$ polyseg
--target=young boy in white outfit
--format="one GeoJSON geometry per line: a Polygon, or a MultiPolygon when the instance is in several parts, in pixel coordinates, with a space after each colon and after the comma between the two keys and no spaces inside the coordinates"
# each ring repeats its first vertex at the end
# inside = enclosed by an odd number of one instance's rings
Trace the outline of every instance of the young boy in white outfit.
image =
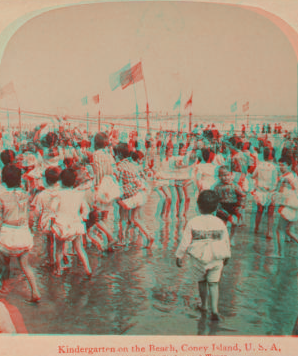
{"type": "Polygon", "coordinates": [[[194,276],[199,285],[199,292],[202,303],[200,310],[206,313],[208,304],[208,289],[211,297],[211,320],[215,321],[219,321],[218,308],[218,300],[219,296],[218,285],[224,264],[226,264],[231,255],[229,237],[227,227],[221,219],[213,215],[216,210],[219,203],[219,197],[213,190],[205,190],[200,193],[197,201],[199,210],[201,215],[197,216],[190,220],[186,226],[182,239],[176,253],[176,263],[178,267],[182,267],[182,259],[186,252],[190,255],[191,259],[194,276]]]}

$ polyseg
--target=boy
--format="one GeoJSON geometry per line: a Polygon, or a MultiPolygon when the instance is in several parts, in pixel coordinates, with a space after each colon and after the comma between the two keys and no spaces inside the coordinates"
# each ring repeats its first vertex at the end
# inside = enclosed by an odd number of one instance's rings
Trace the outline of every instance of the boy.
{"type": "Polygon", "coordinates": [[[279,205],[278,211],[280,216],[279,217],[277,231],[276,230],[277,238],[277,249],[278,257],[283,257],[284,252],[281,238],[285,233],[293,240],[298,243],[298,236],[295,230],[295,226],[298,220],[298,201],[297,197],[298,187],[298,183],[297,178],[291,170],[292,162],[291,157],[285,156],[279,159],[279,167],[281,174],[278,181],[277,188],[277,193],[273,197],[274,204],[279,205]]]}
{"type": "Polygon", "coordinates": [[[224,223],[218,217],[211,215],[216,211],[219,201],[218,195],[213,190],[204,190],[199,196],[197,202],[201,215],[194,218],[189,221],[186,227],[181,241],[176,253],[176,263],[178,267],[182,267],[182,258],[186,251],[191,257],[193,271],[196,279],[199,285],[199,292],[203,306],[199,307],[202,312],[207,312],[208,298],[208,288],[211,299],[211,320],[215,321],[219,321],[218,308],[218,283],[220,279],[223,266],[231,256],[229,237],[227,229],[224,223]]]}
{"type": "Polygon", "coordinates": [[[234,241],[232,240],[235,232],[235,229],[239,222],[241,218],[241,209],[243,208],[244,200],[246,195],[242,189],[233,182],[233,177],[227,166],[221,166],[218,171],[220,183],[216,185],[214,189],[219,197],[220,207],[217,212],[217,216],[221,219],[226,223],[228,222],[231,224],[231,228],[230,235],[231,245],[234,246],[234,241]]]}

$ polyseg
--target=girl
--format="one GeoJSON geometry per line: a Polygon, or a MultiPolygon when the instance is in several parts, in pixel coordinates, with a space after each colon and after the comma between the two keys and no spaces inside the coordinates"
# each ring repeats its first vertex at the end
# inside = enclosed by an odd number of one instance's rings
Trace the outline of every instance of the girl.
{"type": "Polygon", "coordinates": [[[71,241],[83,266],[87,276],[91,276],[92,272],[89,263],[88,257],[83,246],[83,235],[86,233],[85,228],[85,224],[83,221],[83,216],[87,221],[88,210],[87,205],[84,200],[84,192],[73,189],[76,179],[76,174],[74,170],[70,168],[62,170],[61,179],[62,189],[57,192],[58,202],[52,207],[55,212],[55,216],[52,228],[54,234],[56,238],[56,275],[61,277],[62,271],[61,264],[63,253],[63,246],[66,241],[71,241]]]}
{"type": "MultiPolygon", "coordinates": [[[[41,298],[36,282],[35,277],[28,260],[29,252],[33,246],[33,237],[30,232],[28,225],[28,213],[29,195],[20,188],[21,182],[21,171],[17,166],[10,164],[3,168],[2,173],[2,182],[6,185],[5,189],[1,192],[0,199],[0,224],[1,228],[0,237],[0,251],[1,257],[6,261],[5,265],[9,266],[10,257],[17,257],[21,267],[29,283],[31,290],[31,297],[30,302],[39,302],[41,298]]],[[[4,281],[2,286],[2,290],[7,289],[7,280],[9,277],[9,269],[6,269],[4,276],[4,281]]]]}

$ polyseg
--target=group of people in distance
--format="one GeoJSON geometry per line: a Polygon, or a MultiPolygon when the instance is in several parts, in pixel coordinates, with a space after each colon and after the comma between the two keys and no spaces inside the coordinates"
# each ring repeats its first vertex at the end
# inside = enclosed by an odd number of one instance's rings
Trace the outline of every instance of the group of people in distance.
{"type": "Polygon", "coordinates": [[[155,218],[171,219],[170,212],[186,228],[176,254],[178,267],[182,266],[182,259],[187,250],[191,256],[202,302],[201,311],[207,310],[207,289],[211,296],[211,320],[218,320],[218,284],[223,266],[231,256],[230,246],[237,244],[237,231],[246,221],[247,208],[251,196],[256,210],[253,232],[259,234],[262,217],[267,210],[268,217],[266,239],[274,239],[278,258],[284,257],[284,242],[290,239],[298,243],[295,227],[298,220],[298,138],[278,127],[269,133],[250,134],[243,130],[239,132],[220,132],[214,123],[205,128],[197,125],[191,133],[160,131],[147,134],[143,141],[136,131],[117,131],[113,125],[109,131],[83,135],[78,129],[62,128],[53,131],[45,124],[30,131],[9,133],[3,132],[1,159],[2,170],[0,192],[0,256],[2,293],[8,292],[9,264],[11,256],[17,257],[31,287],[31,302],[40,302],[41,296],[28,257],[33,246],[33,236],[44,238],[47,254],[47,260],[55,275],[60,276],[73,266],[69,253],[76,254],[81,263],[88,278],[92,276],[88,255],[88,246],[93,244],[101,251],[113,252],[118,247],[136,244],[150,249],[155,242],[142,214],[146,207],[149,195],[156,193],[160,197],[155,218]],[[193,198],[198,203],[198,216],[188,222],[188,212],[193,198]],[[118,228],[111,230],[110,220],[116,221],[118,228]],[[279,221],[275,232],[274,221],[277,217],[279,221]]]}

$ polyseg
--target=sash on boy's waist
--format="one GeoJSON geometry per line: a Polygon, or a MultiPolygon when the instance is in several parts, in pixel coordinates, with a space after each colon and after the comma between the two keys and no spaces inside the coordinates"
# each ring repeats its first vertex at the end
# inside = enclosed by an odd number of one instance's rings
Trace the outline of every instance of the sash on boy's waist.
{"type": "Polygon", "coordinates": [[[224,231],[222,230],[211,230],[207,231],[197,230],[192,229],[191,234],[192,232],[192,239],[193,241],[198,240],[207,240],[205,239],[219,240],[222,238],[224,231]]]}

